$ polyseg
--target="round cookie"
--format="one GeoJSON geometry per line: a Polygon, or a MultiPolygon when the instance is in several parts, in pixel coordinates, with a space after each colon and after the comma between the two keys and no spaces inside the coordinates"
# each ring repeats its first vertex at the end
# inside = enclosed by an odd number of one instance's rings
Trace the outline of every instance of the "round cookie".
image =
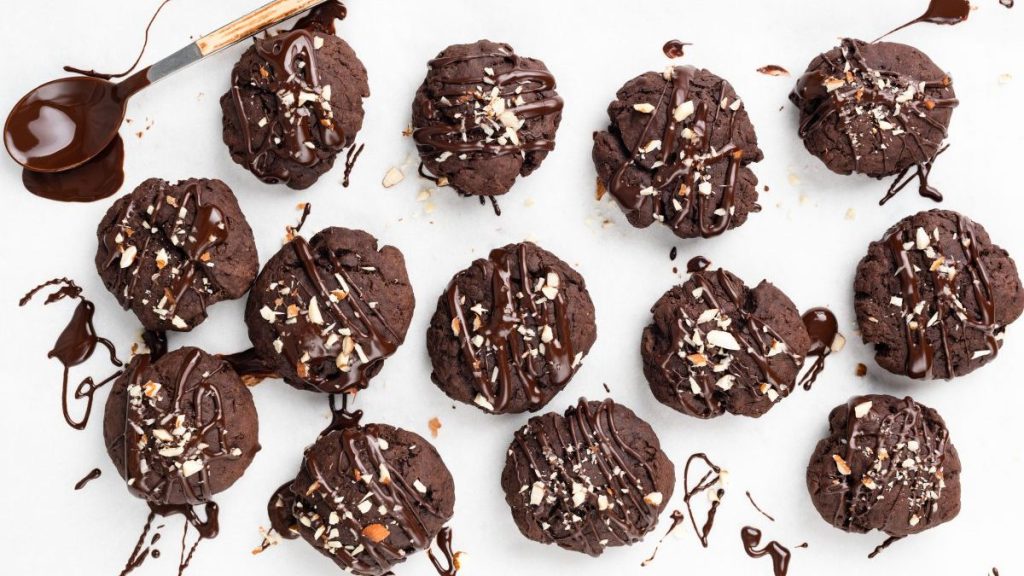
{"type": "Polygon", "coordinates": [[[844,39],[838,47],[816,57],[799,80],[789,99],[800,109],[799,133],[808,151],[822,160],[829,169],[840,174],[860,173],[879,178],[903,172],[914,166],[922,166],[930,162],[938,153],[957,102],[950,78],[926,55],[911,46],[888,42],[865,43],[859,40],[844,39]]]}
{"type": "Polygon", "coordinates": [[[813,504],[827,522],[847,532],[863,533],[878,529],[896,538],[915,534],[953,519],[960,510],[960,460],[942,418],[935,410],[919,404],[909,397],[902,400],[888,395],[858,396],[832,410],[829,417],[829,435],[818,443],[808,465],[806,480],[813,504]]]}
{"type": "Polygon", "coordinates": [[[452,476],[434,447],[417,434],[382,424],[359,425],[354,421],[341,428],[325,433],[306,451],[297,477],[280,488],[272,500],[269,510],[275,529],[287,538],[301,537],[348,573],[370,576],[390,574],[393,566],[404,561],[412,553],[429,548],[432,541],[453,514],[455,498],[452,476]]]}
{"type": "Polygon", "coordinates": [[[639,541],[656,526],[659,515],[671,500],[675,479],[674,465],[661,450],[659,441],[652,428],[629,409],[610,400],[594,403],[581,398],[578,405],[567,409],[564,416],[553,412],[532,418],[517,432],[509,449],[501,481],[514,520],[521,533],[531,540],[597,556],[609,547],[630,545],[639,541]]]}
{"type": "Polygon", "coordinates": [[[250,293],[245,315],[249,336],[257,353],[269,363],[287,383],[301,389],[331,393],[340,393],[363,388],[404,341],[415,308],[415,299],[407,274],[403,254],[393,246],[378,247],[377,239],[363,231],[332,227],[321,231],[308,240],[298,235],[266,263],[250,293]]]}
{"type": "Polygon", "coordinates": [[[749,213],[759,211],[756,187],[758,180],[748,166],[763,159],[754,129],[743,104],[730,84],[707,70],[678,65],[662,73],[648,72],[629,81],[619,90],[608,108],[610,124],[607,130],[594,133],[593,160],[597,170],[599,195],[610,193],[633,226],[644,229],[657,221],[669,227],[674,234],[683,238],[712,237],[743,224],[749,213]]]}
{"type": "Polygon", "coordinates": [[[155,178],[143,181],[132,193],[118,199],[106,213],[97,230],[98,244],[95,263],[103,283],[123,307],[132,310],[147,331],[188,331],[205,320],[207,307],[220,301],[239,298],[248,290],[258,272],[259,264],[252,231],[230,188],[218,179],[189,179],[174,184],[155,178]]]}
{"type": "Polygon", "coordinates": [[[537,169],[555,145],[555,134],[560,122],[563,102],[555,90],[556,81],[542,61],[517,55],[509,45],[482,40],[475,43],[449,46],[428,63],[428,74],[416,94],[412,107],[413,137],[417,145],[423,168],[441,183],[451,186],[462,195],[488,197],[506,194],[519,176],[527,176],[537,169]]]}
{"type": "Polygon", "coordinates": [[[103,432],[107,451],[119,473],[126,481],[130,492],[156,506],[183,506],[208,503],[212,496],[228,488],[240,478],[260,448],[258,441],[258,416],[249,390],[226,362],[197,348],[186,347],[171,352],[152,363],[148,354],[136,356],[123,374],[114,383],[106,404],[103,432]]]}
{"type": "Polygon", "coordinates": [[[907,217],[889,229],[882,240],[870,243],[867,254],[858,265],[854,283],[856,315],[864,343],[874,345],[876,362],[891,372],[915,378],[950,378],[966,374],[991,361],[998,353],[1006,326],[1018,318],[1024,310],[1024,290],[1014,262],[1005,250],[993,244],[984,228],[959,213],[942,210],[930,210],[907,217]]]}
{"type": "Polygon", "coordinates": [[[299,21],[292,30],[256,39],[233,68],[230,89],[220,99],[223,115],[223,139],[234,161],[266,183],[283,183],[294,189],[306,189],[332,168],[338,153],[353,144],[362,125],[364,114],[362,100],[370,95],[366,69],[348,44],[336,36],[332,16],[344,17],[344,7],[339,14],[334,3],[327,3],[299,21]]]}
{"type": "Polygon", "coordinates": [[[653,393],[660,402],[685,414],[702,418],[714,418],[724,413],[760,417],[795,389],[798,374],[812,343],[797,308],[783,292],[763,279],[753,290],[727,270],[691,269],[692,275],[684,284],[671,288],[652,307],[653,321],[643,332],[641,344],[644,372],[653,393]]]}
{"type": "Polygon", "coordinates": [[[551,253],[528,241],[493,250],[487,259],[478,259],[468,268],[456,274],[439,300],[427,333],[427,347],[433,366],[432,379],[449,397],[493,413],[516,413],[539,410],[568,384],[596,339],[595,310],[583,279],[574,269],[551,253]]]}

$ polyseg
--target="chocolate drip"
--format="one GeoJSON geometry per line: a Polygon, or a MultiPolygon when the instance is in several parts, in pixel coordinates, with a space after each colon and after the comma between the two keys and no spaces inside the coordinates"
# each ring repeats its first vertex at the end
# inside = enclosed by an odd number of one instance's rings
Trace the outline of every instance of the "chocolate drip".
{"type": "Polygon", "coordinates": [[[313,32],[333,34],[333,19],[345,17],[345,7],[338,2],[329,2],[298,21],[291,31],[255,40],[255,49],[266,64],[255,73],[236,71],[232,79],[232,100],[238,126],[243,128],[250,170],[266,184],[287,181],[292,174],[286,163],[293,162],[305,167],[315,166],[339,153],[350,144],[348,137],[334,119],[330,86],[321,85],[316,42],[313,32]],[[253,77],[260,91],[254,98],[264,116],[260,118],[248,118],[241,88],[249,84],[253,77]],[[262,105],[260,98],[274,98],[277,102],[271,106],[262,105]],[[259,134],[254,132],[254,126],[260,126],[259,134]],[[274,162],[275,157],[289,162],[274,162]]]}
{"type": "MultiPolygon", "coordinates": [[[[149,534],[156,515],[155,511],[151,511],[148,516],[146,522],[134,548],[119,576],[126,576],[141,566],[150,555],[151,548],[158,538],[158,534],[154,535],[150,545],[145,547],[146,538],[149,534]]],[[[153,554],[154,558],[159,556],[153,554]]]]}
{"type": "Polygon", "coordinates": [[[435,154],[446,157],[453,155],[476,154],[497,156],[552,151],[555,145],[553,140],[533,136],[518,128],[521,124],[531,119],[558,113],[563,109],[563,100],[558,95],[544,96],[544,92],[556,89],[555,77],[548,71],[527,69],[520,56],[503,50],[488,53],[434,58],[428,65],[431,69],[483,59],[500,59],[504,64],[496,64],[485,70],[486,77],[435,78],[442,85],[438,93],[439,101],[433,103],[427,115],[431,124],[416,129],[412,135],[422,154],[435,154]]]}
{"type": "Polygon", "coordinates": [[[109,256],[102,266],[106,268],[117,267],[118,273],[109,289],[124,296],[123,307],[127,310],[139,296],[148,299],[162,318],[171,318],[176,328],[185,329],[189,327],[176,314],[178,304],[190,291],[195,294],[206,315],[206,296],[212,294],[212,275],[206,273],[206,268],[212,258],[209,252],[227,240],[232,225],[219,207],[204,200],[201,184],[191,183],[180,198],[168,195],[166,186],[161,186],[155,201],[146,206],[138,205],[133,198],[126,208],[122,220],[102,237],[103,246],[109,256]],[[169,269],[171,285],[162,295],[138,294],[136,288],[143,265],[150,260],[156,261],[156,274],[164,274],[163,269],[169,269]],[[134,217],[141,218],[144,230],[135,230],[129,225],[134,217]],[[172,262],[168,251],[176,253],[181,262],[172,262]]]}
{"type": "Polygon", "coordinates": [[[219,357],[229,364],[241,378],[245,386],[253,386],[268,378],[277,378],[279,375],[273,363],[260,356],[253,347],[243,351],[228,355],[223,355],[219,357]]]}
{"type": "Polygon", "coordinates": [[[752,506],[761,514],[766,518],[773,522],[775,521],[775,518],[763,510],[754,500],[750,492],[747,490],[746,495],[752,506]]]}
{"type": "Polygon", "coordinates": [[[556,500],[531,508],[537,527],[550,523],[551,529],[543,528],[557,544],[572,543],[568,547],[596,557],[603,551],[592,535],[604,533],[609,545],[627,545],[637,542],[657,524],[659,507],[646,502],[648,491],[656,486],[654,470],[644,455],[634,450],[620,434],[614,415],[615,404],[610,400],[603,400],[593,409],[584,397],[565,413],[567,432],[544,425],[550,420],[539,418],[531,419],[524,428],[516,432],[514,442],[519,448],[511,453],[513,458],[526,457],[530,476],[517,479],[524,487],[539,484],[556,500]],[[583,519],[579,518],[573,490],[574,485],[592,485],[601,481],[607,488],[608,507],[602,511],[595,504],[583,519]],[[600,474],[600,480],[584,476],[584,466],[600,474]],[[643,469],[643,479],[632,472],[638,466],[643,469]],[[551,533],[556,527],[560,533],[551,533]]]}
{"type": "Polygon", "coordinates": [[[790,551],[785,547],[776,541],[772,541],[767,544],[761,549],[757,549],[761,542],[762,534],[760,530],[754,527],[746,526],[741,529],[741,538],[746,554],[752,558],[759,558],[767,555],[772,558],[774,576],[786,576],[791,555],[790,551]]]}
{"type": "Polygon", "coordinates": [[[101,475],[101,469],[96,468],[91,471],[74,485],[74,490],[78,491],[82,489],[93,480],[98,479],[101,475]]]}
{"type": "Polygon", "coordinates": [[[432,549],[428,551],[428,556],[431,562],[439,576],[456,576],[459,570],[457,559],[452,547],[452,528],[445,526],[436,536],[435,541],[442,555],[443,562],[436,557],[432,549]]]}
{"type": "Polygon", "coordinates": [[[672,59],[681,58],[685,55],[685,47],[693,44],[688,42],[683,42],[677,39],[673,39],[666,42],[663,46],[663,52],[665,56],[672,59]]]}
{"type": "MultiPolygon", "coordinates": [[[[681,120],[675,120],[687,104],[691,102],[691,84],[699,70],[691,66],[678,66],[671,69],[671,78],[655,103],[633,149],[629,151],[630,158],[617,169],[609,182],[608,190],[628,214],[642,212],[649,203],[653,204],[651,210],[656,218],[675,230],[690,220],[696,221],[701,237],[717,236],[728,229],[733,219],[739,170],[743,163],[743,152],[735,143],[735,116],[739,109],[732,106],[710,106],[702,100],[696,101],[696,107],[681,120]],[[721,113],[729,114],[729,142],[720,148],[713,146],[714,128],[721,113]],[[659,140],[658,159],[653,168],[645,168],[642,162],[646,157],[645,147],[653,140],[659,140]],[[727,164],[725,180],[721,185],[712,185],[710,171],[713,166],[723,162],[727,164]],[[631,184],[626,177],[631,169],[650,173],[650,185],[631,184]],[[664,134],[658,135],[651,134],[656,117],[666,117],[664,134]],[[720,191],[721,201],[718,206],[713,205],[716,190],[720,191]]],[[[727,83],[721,80],[716,102],[724,102],[727,83]]]]}
{"type": "Polygon", "coordinates": [[[68,202],[90,202],[109,197],[118,191],[123,183],[124,143],[118,134],[103,151],[77,168],[59,172],[37,172],[26,169],[22,170],[22,183],[29,192],[46,199],[68,202]]]}
{"type": "Polygon", "coordinates": [[[695,453],[688,458],[684,470],[684,500],[693,528],[703,547],[708,548],[708,538],[713,526],[717,511],[725,494],[725,490],[721,481],[721,475],[722,469],[717,465],[704,453],[695,453]],[[704,493],[709,490],[714,490],[705,522],[699,530],[698,528],[691,501],[693,497],[704,493]],[[691,489],[691,480],[690,471],[692,463],[698,460],[703,461],[709,469],[691,489]]]}
{"type": "Polygon", "coordinates": [[[918,23],[930,23],[944,25],[954,25],[967,20],[971,11],[971,6],[969,0],[930,0],[929,5],[925,13],[913,20],[894,29],[875,40],[875,42],[898,31],[918,23]]]}
{"type": "Polygon", "coordinates": [[[352,267],[326,247],[315,253],[305,238],[299,236],[289,243],[298,258],[303,273],[308,282],[299,282],[291,288],[290,295],[322,315],[322,322],[308,321],[309,313],[302,317],[307,320],[287,325],[289,332],[280,334],[281,352],[293,366],[298,366],[299,376],[319,389],[338,393],[367,387],[370,377],[378,371],[382,363],[395,352],[402,339],[388,324],[384,316],[365,298],[362,288],[353,281],[349,271],[352,267]],[[333,325],[337,329],[325,331],[324,327],[333,325]],[[345,334],[340,337],[334,332],[339,330],[345,334]]]}
{"type": "MultiPolygon", "coordinates": [[[[954,98],[934,98],[927,93],[941,90],[952,85],[952,81],[948,76],[935,80],[922,80],[891,71],[873,69],[867,64],[860,51],[861,42],[847,38],[841,41],[841,59],[836,62],[823,53],[820,57],[829,65],[831,77],[816,69],[808,72],[799,79],[790,99],[799,106],[804,107],[809,103],[814,107],[799,127],[799,136],[804,137],[827,121],[836,120],[847,139],[854,156],[854,170],[859,170],[861,137],[849,127],[853,120],[861,116],[863,107],[884,108],[888,112],[885,121],[878,119],[879,128],[871,131],[876,146],[884,146],[892,130],[898,129],[909,135],[916,146],[916,164],[921,180],[920,191],[922,195],[937,201],[942,199],[941,194],[927,184],[927,175],[938,152],[934,154],[925,153],[925,145],[939,145],[925,138],[909,124],[911,118],[921,120],[945,137],[947,133],[944,125],[929,116],[929,111],[939,108],[955,108],[960,102],[954,98]]],[[[880,203],[884,204],[907,184],[893,186],[880,203]]],[[[897,178],[897,184],[908,173],[905,169],[897,178]]]]}
{"type": "Polygon", "coordinates": [[[879,201],[879,205],[883,205],[891,199],[917,178],[918,184],[918,191],[920,196],[939,202],[943,201],[943,196],[940,191],[930,185],[929,180],[930,173],[936,158],[948,149],[948,144],[939,149],[933,157],[923,162],[908,167],[899,173],[890,186],[885,196],[879,201]]]}
{"type": "Polygon", "coordinates": [[[109,80],[126,76],[132,72],[138,65],[148,46],[150,30],[153,24],[163,9],[171,0],[163,0],[154,13],[145,28],[144,37],[144,41],[135,60],[129,68],[123,72],[119,73],[100,73],[93,70],[85,70],[69,66],[63,66],[64,71],[81,75],[105,80],[109,80]]]}
{"type": "Polygon", "coordinates": [[[686,269],[688,273],[692,274],[706,270],[711,264],[710,260],[702,256],[695,256],[687,262],[687,266],[686,269]]]}
{"type": "Polygon", "coordinates": [[[120,369],[98,383],[89,375],[75,387],[74,396],[76,400],[86,399],[82,420],[76,420],[71,416],[69,408],[69,376],[71,368],[82,364],[92,357],[98,343],[106,348],[112,365],[119,368],[124,364],[117,358],[115,346],[107,339],[97,335],[93,323],[95,308],[94,304],[82,295],[82,290],[74,281],[67,278],[58,278],[46,282],[32,289],[19,302],[19,306],[24,306],[40,291],[52,286],[60,286],[57,290],[48,295],[44,301],[44,306],[66,298],[79,300],[71,319],[59,336],[53,347],[47,354],[47,358],[56,358],[64,367],[62,381],[62,411],[67,424],[77,430],[82,430],[87,426],[94,402],[95,393],[122,373],[120,369]]]}
{"type": "Polygon", "coordinates": [[[529,272],[525,244],[519,244],[515,252],[496,248],[482,264],[485,277],[490,276],[492,310],[485,310],[482,304],[468,302],[459,289],[457,276],[449,285],[446,293],[453,333],[462,343],[462,351],[469,360],[478,393],[476,404],[492,412],[501,413],[506,409],[514,394],[515,381],[521,383],[531,407],[537,407],[544,401],[540,382],[547,376],[551,386],[561,388],[571,378],[580,363],[572,344],[566,299],[559,275],[552,270],[545,270],[535,279],[529,272]]]}
{"type": "Polygon", "coordinates": [[[761,67],[756,70],[760,73],[771,76],[781,77],[782,76],[790,76],[790,72],[781,66],[769,64],[761,67]]]}
{"type": "Polygon", "coordinates": [[[918,379],[932,377],[935,351],[927,333],[928,329],[935,325],[939,327],[947,378],[957,376],[949,343],[950,319],[958,321],[963,329],[979,330],[984,334],[987,345],[986,355],[996,356],[999,350],[999,336],[1004,328],[995,323],[995,304],[993,300],[989,275],[980,257],[974,222],[962,215],[957,215],[957,238],[963,254],[939,254],[939,227],[930,233],[922,228],[911,230],[909,223],[902,223],[884,239],[900,282],[902,315],[907,321],[903,321],[908,353],[906,362],[907,376],[918,379]],[[965,273],[969,275],[972,296],[978,307],[976,318],[962,303],[956,276],[965,273]],[[924,300],[923,277],[930,279],[931,301],[924,300]],[[917,265],[916,251],[921,253],[923,266],[917,265]]]}
{"type": "MultiPolygon", "coordinates": [[[[759,386],[757,393],[773,396],[769,392],[785,397],[791,392],[788,384],[776,373],[771,364],[773,355],[783,354],[798,366],[802,365],[804,358],[795,353],[776,330],[750,312],[746,295],[738,280],[724,269],[708,272],[704,263],[693,259],[687,268],[705,266],[691,275],[701,293],[697,298],[705,303],[708,310],[718,310],[717,314],[709,321],[715,330],[727,332],[733,337],[741,350],[750,355],[764,378],[749,379],[736,372],[747,369],[737,362],[722,362],[727,366],[723,372],[712,368],[712,352],[705,349],[705,345],[695,346],[691,342],[706,342],[708,333],[702,332],[700,318],[690,318],[684,309],[679,308],[677,321],[671,326],[672,340],[677,346],[668,350],[659,360],[659,366],[669,380],[680,383],[676,388],[677,398],[691,413],[700,417],[709,417],[719,414],[724,410],[721,401],[726,390],[720,384],[722,378],[731,375],[737,381],[750,380],[752,386],[759,386]],[[696,353],[703,358],[703,363],[687,360],[682,372],[669,366],[679,358],[680,351],[686,351],[686,357],[696,353]],[[715,294],[716,284],[734,308],[726,315],[724,304],[715,294]],[[768,387],[762,389],[759,383],[767,383],[768,387]]],[[[720,349],[726,354],[730,350],[720,349]]]]}
{"type": "Polygon", "coordinates": [[[362,153],[365,147],[365,144],[352,144],[348,149],[346,155],[343,182],[342,181],[343,187],[348,187],[350,183],[350,177],[356,162],[362,153]]]}
{"type": "Polygon", "coordinates": [[[825,366],[825,360],[832,352],[833,343],[839,335],[837,319],[831,311],[822,307],[817,307],[809,310],[803,314],[802,321],[811,339],[811,346],[807,353],[807,357],[815,357],[815,361],[797,384],[798,387],[802,386],[805,390],[810,390],[825,366]]]}
{"type": "MultiPolygon", "coordinates": [[[[890,536],[877,546],[874,549],[868,556],[869,560],[874,558],[894,543],[906,537],[904,536],[890,536]]],[[[996,576],[998,576],[998,571],[996,571],[996,576]]]]}
{"type": "Polygon", "coordinates": [[[143,332],[142,338],[144,343],[149,350],[150,360],[155,362],[168,353],[168,346],[167,335],[165,331],[159,331],[147,330],[143,332]]]}
{"type": "MultiPolygon", "coordinates": [[[[910,525],[929,522],[944,488],[943,469],[948,439],[948,430],[934,423],[922,407],[909,397],[905,398],[896,410],[872,413],[870,397],[853,397],[848,403],[844,454],[833,456],[838,462],[851,463],[856,453],[874,455],[874,464],[857,474],[836,474],[837,481],[831,489],[843,498],[843,505],[837,506],[833,524],[848,531],[853,527],[870,525],[865,521],[876,505],[890,506],[890,500],[885,498],[885,492],[891,490],[904,490],[908,494],[910,525]],[[863,411],[866,403],[867,413],[860,417],[856,417],[858,408],[863,411]],[[914,466],[904,465],[909,458],[914,466]]],[[[887,547],[891,542],[887,541],[881,548],[887,547]]]]}
{"type": "Polygon", "coordinates": [[[685,514],[679,510],[674,510],[671,514],[671,519],[672,521],[669,528],[659,541],[651,555],[643,561],[641,563],[641,567],[645,567],[654,561],[665,539],[675,531],[677,527],[683,523],[685,519],[685,514]]]}

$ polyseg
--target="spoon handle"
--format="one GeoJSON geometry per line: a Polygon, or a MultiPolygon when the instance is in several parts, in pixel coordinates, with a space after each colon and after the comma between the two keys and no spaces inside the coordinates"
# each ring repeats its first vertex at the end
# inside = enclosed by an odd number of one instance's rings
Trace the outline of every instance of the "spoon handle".
{"type": "Polygon", "coordinates": [[[201,38],[195,42],[200,54],[204,57],[236,43],[297,14],[321,4],[326,0],[275,0],[201,38]]]}
{"type": "Polygon", "coordinates": [[[284,20],[324,3],[327,0],[275,0],[205,36],[152,65],[137,72],[120,83],[118,89],[119,97],[126,98],[155,82],[207,56],[243,40],[284,20]]]}

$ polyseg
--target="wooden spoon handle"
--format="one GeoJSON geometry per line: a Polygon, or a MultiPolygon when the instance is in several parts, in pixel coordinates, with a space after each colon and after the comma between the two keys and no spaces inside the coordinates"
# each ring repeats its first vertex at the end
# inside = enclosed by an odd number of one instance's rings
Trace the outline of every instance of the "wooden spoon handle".
{"type": "Polygon", "coordinates": [[[251,36],[271,26],[325,2],[325,0],[275,0],[197,40],[195,44],[204,57],[251,36]]]}

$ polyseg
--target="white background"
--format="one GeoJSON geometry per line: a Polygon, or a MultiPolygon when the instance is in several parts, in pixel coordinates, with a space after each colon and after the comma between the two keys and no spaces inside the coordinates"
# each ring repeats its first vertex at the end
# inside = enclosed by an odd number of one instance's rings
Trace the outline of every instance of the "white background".
{"type": "MultiPolygon", "coordinates": [[[[429,436],[427,421],[436,415],[444,424],[435,443],[456,478],[455,546],[470,555],[464,574],[503,575],[582,571],[592,574],[771,574],[770,560],[746,558],[738,528],[751,523],[785,544],[811,543],[794,551],[791,574],[985,574],[995,565],[1008,575],[1024,571],[1019,545],[1020,498],[1024,336],[1013,326],[995,364],[952,382],[916,383],[884,373],[858,339],[851,304],[853,271],[867,244],[899,218],[934,205],[909,189],[883,208],[876,206],[888,184],[861,177],[836,177],[805,151],[796,135],[796,113],[786,99],[795,79],[763,76],[755,69],[773,63],[799,74],[814,55],[834,45],[841,35],[872,38],[924,11],[924,0],[792,1],[687,0],[636,2],[591,1],[435,2],[350,0],[349,17],[338,29],[368,66],[371,92],[359,140],[367,144],[347,190],[338,167],[304,193],[265,185],[232,163],[221,140],[220,97],[241,46],[211,58],[138,95],[128,109],[125,193],[145,178],[217,177],[232,186],[255,231],[261,262],[280,247],[285,225],[295,223],[297,202],[313,202],[308,234],[328,225],[362,228],[405,251],[418,304],[408,340],[358,401],[370,420],[385,421],[429,436]],[[704,450],[731,472],[732,482],[707,551],[689,530],[670,540],[652,566],[639,567],[667,526],[669,510],[682,506],[680,484],[657,531],[637,546],[609,550],[599,560],[526,541],[512,523],[498,483],[507,444],[527,415],[491,416],[449,401],[430,381],[423,336],[438,297],[451,275],[494,246],[530,238],[575,265],[586,278],[596,306],[599,337],[576,378],[548,407],[561,410],[580,396],[604,398],[604,389],[653,424],[680,476],[688,454],[704,450]],[[753,169],[771,191],[761,196],[764,209],[741,228],[711,240],[679,241],[659,227],[635,231],[608,200],[595,202],[590,133],[606,125],[605,107],[626,79],[667,65],[660,46],[671,37],[693,42],[683,62],[708,68],[733,82],[754,121],[766,159],[753,169]],[[753,284],[768,277],[803,309],[826,304],[836,312],[850,345],[832,358],[813,392],[798,392],[759,420],[725,416],[710,422],[685,417],[655,402],[642,375],[637,343],[651,304],[681,277],[672,271],[700,252],[753,284]],[[427,60],[447,45],[482,38],[510,42],[519,53],[543,59],[556,76],[566,104],[557,147],[540,170],[502,198],[503,216],[443,189],[426,202],[415,199],[425,184],[414,177],[413,142],[401,135],[427,60]],[[956,521],[898,543],[872,562],[865,557],[885,535],[847,535],[823,522],[811,506],[804,483],[804,466],[833,406],[866,391],[910,395],[942,412],[963,461],[963,510],[956,521]],[[380,186],[388,167],[404,165],[408,179],[390,190],[380,186]],[[767,522],[745,500],[746,489],[779,521],[767,522]],[[858,361],[870,367],[866,379],[853,376],[858,361]],[[133,133],[151,122],[142,139],[133,133]]],[[[93,266],[96,224],[113,199],[78,206],[41,200],[22,190],[15,163],[0,158],[3,281],[0,285],[0,366],[0,573],[15,575],[118,573],[148,513],[145,504],[129,495],[104,453],[99,416],[83,433],[66,427],[59,411],[60,366],[44,356],[70,313],[72,304],[17,309],[20,294],[41,280],[60,275],[75,277],[98,306],[97,329],[117,342],[123,356],[140,329],[103,288],[93,266]],[[96,465],[103,477],[78,493],[71,486],[96,465]]],[[[1024,60],[1020,7],[1008,11],[995,0],[978,0],[969,22],[953,27],[918,25],[893,37],[918,46],[952,74],[961,105],[953,114],[949,149],[932,174],[947,198],[942,207],[962,211],[986,227],[996,241],[1021,258],[1019,153],[1022,149],[1024,60]]],[[[237,486],[217,497],[223,511],[221,537],[201,545],[190,574],[336,574],[337,568],[302,542],[288,542],[253,557],[270,492],[295,473],[303,448],[327,422],[326,398],[268,380],[252,390],[259,410],[263,450],[237,486]]],[[[7,110],[31,87],[61,75],[61,64],[119,70],[132,60],[156,0],[6,2],[0,24],[4,47],[0,109],[7,110]]],[[[261,0],[173,0],[153,29],[148,63],[260,4],[261,0]]],[[[243,301],[216,304],[205,323],[189,335],[172,334],[171,346],[198,345],[212,352],[232,352],[248,347],[242,319],[243,301]]],[[[139,574],[174,575],[181,518],[168,519],[160,559],[148,561],[139,574]]],[[[426,556],[420,553],[396,569],[399,575],[432,575],[426,556]]]]}

